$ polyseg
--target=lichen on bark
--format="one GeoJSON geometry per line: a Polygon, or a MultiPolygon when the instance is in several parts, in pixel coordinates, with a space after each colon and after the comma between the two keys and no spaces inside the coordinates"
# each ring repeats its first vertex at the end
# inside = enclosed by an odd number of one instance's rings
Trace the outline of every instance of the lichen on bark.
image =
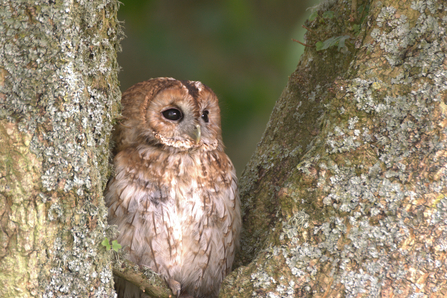
{"type": "Polygon", "coordinates": [[[91,297],[108,297],[114,295],[109,253],[99,244],[108,235],[107,212],[101,195],[109,172],[108,162],[109,154],[108,144],[112,121],[117,112],[120,94],[117,76],[118,68],[116,57],[121,36],[121,29],[117,19],[118,1],[81,1],[3,1],[0,5],[0,138],[2,143],[0,169],[0,201],[2,205],[0,237],[2,243],[0,249],[0,297],[91,297]]]}
{"type": "Polygon", "coordinates": [[[333,48],[318,52],[314,49],[307,49],[274,110],[265,134],[241,179],[242,199],[245,210],[244,222],[245,230],[239,268],[226,279],[221,293],[222,297],[299,297],[418,296],[445,297],[447,293],[446,234],[447,223],[446,176],[446,122],[447,40],[446,36],[447,6],[441,1],[358,1],[358,9],[368,7],[365,17],[349,17],[351,11],[346,1],[330,1],[320,7],[319,16],[314,22],[308,22],[307,44],[326,39],[323,34],[355,36],[354,24],[362,26],[357,36],[350,39],[344,55],[333,48]],[[338,20],[321,20],[325,11],[335,12],[338,20]],[[333,65],[332,71],[322,73],[325,65],[333,65]],[[335,33],[332,28],[343,28],[335,33]]]}

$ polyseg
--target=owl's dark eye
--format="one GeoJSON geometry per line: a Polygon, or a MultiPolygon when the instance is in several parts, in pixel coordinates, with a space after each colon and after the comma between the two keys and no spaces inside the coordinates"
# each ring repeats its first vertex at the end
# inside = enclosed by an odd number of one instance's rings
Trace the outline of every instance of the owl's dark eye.
{"type": "Polygon", "coordinates": [[[182,119],[183,118],[183,114],[182,114],[181,110],[175,108],[171,108],[171,109],[166,110],[162,112],[164,118],[169,119],[167,120],[177,121],[182,119]]]}
{"type": "Polygon", "coordinates": [[[208,116],[209,112],[208,110],[205,110],[203,111],[201,116],[203,120],[207,123],[209,122],[209,120],[208,116]]]}

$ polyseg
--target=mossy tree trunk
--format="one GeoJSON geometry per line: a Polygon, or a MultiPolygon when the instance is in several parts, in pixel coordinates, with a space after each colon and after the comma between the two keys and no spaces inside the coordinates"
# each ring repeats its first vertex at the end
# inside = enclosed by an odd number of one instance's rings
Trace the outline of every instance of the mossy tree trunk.
{"type": "Polygon", "coordinates": [[[447,297],[447,291],[447,207],[446,146],[447,106],[447,4],[443,1],[354,1],[328,1],[318,7],[318,15],[306,24],[308,30],[305,43],[314,46],[307,48],[274,109],[264,135],[241,178],[241,192],[244,209],[244,230],[238,268],[224,282],[220,297],[420,297],[447,297]],[[338,46],[327,47],[331,41],[339,40],[338,46]],[[319,40],[322,51],[316,51],[315,45],[319,40]],[[358,8],[351,12],[354,3],[358,8]]]}
{"type": "Polygon", "coordinates": [[[108,176],[109,137],[113,119],[117,112],[120,95],[118,79],[117,51],[119,50],[120,26],[117,20],[118,1],[113,0],[77,1],[20,1],[8,0],[0,2],[0,297],[108,297],[114,295],[109,252],[100,244],[106,237],[110,237],[107,227],[107,210],[104,206],[102,193],[108,176]]]}

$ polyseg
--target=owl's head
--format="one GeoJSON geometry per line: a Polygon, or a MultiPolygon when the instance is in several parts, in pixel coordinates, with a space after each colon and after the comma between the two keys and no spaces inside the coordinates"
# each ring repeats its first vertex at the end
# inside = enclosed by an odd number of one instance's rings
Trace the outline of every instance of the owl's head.
{"type": "Polygon", "coordinates": [[[174,148],[178,150],[193,150],[199,148],[210,150],[223,148],[220,125],[220,111],[217,97],[210,88],[197,81],[181,81],[170,78],[157,78],[136,84],[123,93],[122,102],[122,120],[117,128],[118,136],[117,140],[118,152],[129,146],[147,145],[174,148]]]}

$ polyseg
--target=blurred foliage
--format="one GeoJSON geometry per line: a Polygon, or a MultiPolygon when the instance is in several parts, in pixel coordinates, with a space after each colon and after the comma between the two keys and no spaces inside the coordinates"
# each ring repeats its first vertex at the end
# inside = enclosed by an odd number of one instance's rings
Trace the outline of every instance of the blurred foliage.
{"type": "Polygon", "coordinates": [[[199,80],[213,89],[219,98],[222,111],[223,136],[227,153],[233,161],[240,174],[251,155],[265,128],[268,118],[276,100],[285,86],[289,75],[294,71],[304,47],[290,40],[294,38],[303,41],[304,30],[300,27],[311,13],[305,9],[314,4],[315,0],[302,1],[298,0],[245,0],[193,1],[189,0],[177,1],[172,0],[154,1],[122,0],[119,19],[124,21],[126,37],[122,43],[123,51],[119,56],[119,62],[123,70],[120,74],[122,92],[135,83],[154,77],[167,76],[179,79],[199,80]]]}

